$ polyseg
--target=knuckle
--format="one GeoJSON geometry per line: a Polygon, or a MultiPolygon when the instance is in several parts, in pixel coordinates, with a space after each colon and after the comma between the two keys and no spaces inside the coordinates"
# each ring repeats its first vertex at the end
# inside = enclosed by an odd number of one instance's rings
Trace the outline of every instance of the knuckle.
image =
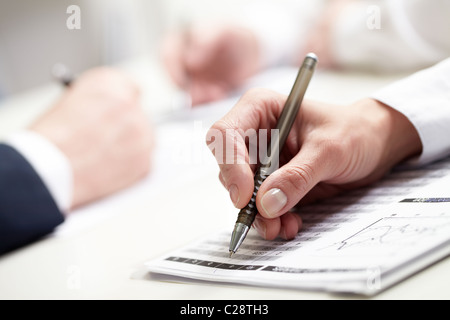
{"type": "Polygon", "coordinates": [[[207,134],[207,138],[209,136],[223,135],[224,136],[225,135],[227,130],[234,127],[233,126],[231,122],[225,118],[223,118],[214,123],[214,125],[208,130],[207,134]]]}

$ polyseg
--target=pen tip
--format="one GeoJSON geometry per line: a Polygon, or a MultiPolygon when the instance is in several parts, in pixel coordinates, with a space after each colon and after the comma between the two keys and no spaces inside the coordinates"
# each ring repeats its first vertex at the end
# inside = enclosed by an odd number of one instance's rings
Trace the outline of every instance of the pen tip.
{"type": "Polygon", "coordinates": [[[234,252],[230,250],[229,253],[229,258],[232,258],[232,256],[234,253],[234,252]]]}

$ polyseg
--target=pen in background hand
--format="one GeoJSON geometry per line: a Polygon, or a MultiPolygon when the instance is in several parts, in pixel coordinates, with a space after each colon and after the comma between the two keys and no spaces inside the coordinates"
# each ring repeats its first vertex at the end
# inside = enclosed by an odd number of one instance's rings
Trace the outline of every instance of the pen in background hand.
{"type": "Polygon", "coordinates": [[[296,80],[285,104],[277,124],[278,138],[268,146],[268,157],[261,163],[263,163],[256,171],[254,179],[254,191],[251,199],[247,206],[240,210],[231,238],[229,246],[230,258],[238,250],[245,238],[257,214],[256,197],[258,191],[261,185],[268,176],[278,167],[278,163],[274,163],[279,160],[279,154],[284,144],[291,129],[314,71],[316,65],[318,60],[315,54],[309,52],[306,56],[299,70],[296,80]]]}
{"type": "Polygon", "coordinates": [[[68,67],[61,63],[58,63],[54,64],[51,70],[51,73],[53,77],[66,87],[70,86],[70,85],[73,81],[74,77],[72,73],[68,68],[68,67]]]}

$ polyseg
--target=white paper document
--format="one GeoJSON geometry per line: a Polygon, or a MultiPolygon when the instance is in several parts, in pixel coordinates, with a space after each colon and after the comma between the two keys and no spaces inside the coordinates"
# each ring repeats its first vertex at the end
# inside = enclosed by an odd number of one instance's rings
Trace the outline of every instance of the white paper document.
{"type": "Polygon", "coordinates": [[[450,254],[450,159],[420,169],[408,170],[397,170],[373,186],[358,189],[316,204],[296,209],[304,222],[303,228],[294,240],[287,241],[281,240],[267,241],[260,238],[256,232],[251,231],[236,254],[230,259],[228,249],[232,225],[221,233],[212,235],[145,264],[147,269],[151,272],[194,279],[242,284],[354,293],[372,295],[394,284],[450,254]]]}

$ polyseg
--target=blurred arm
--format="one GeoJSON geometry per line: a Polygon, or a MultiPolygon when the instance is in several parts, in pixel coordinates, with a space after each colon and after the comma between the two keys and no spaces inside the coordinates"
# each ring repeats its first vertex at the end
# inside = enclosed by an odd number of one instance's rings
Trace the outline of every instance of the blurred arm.
{"type": "Polygon", "coordinates": [[[61,212],[92,202],[129,186],[149,172],[152,141],[151,128],[139,103],[139,90],[133,81],[117,70],[108,68],[97,68],[84,73],[65,92],[55,105],[32,124],[28,130],[11,136],[7,142],[15,148],[0,143],[0,254],[31,242],[52,231],[64,218],[61,212]]]}
{"type": "Polygon", "coordinates": [[[0,144],[0,254],[2,254],[33,241],[51,232],[58,224],[62,223],[64,219],[52,197],[37,173],[21,154],[13,148],[4,144],[0,144]]]}
{"type": "Polygon", "coordinates": [[[7,138],[6,142],[20,153],[30,164],[37,173],[49,191],[61,212],[66,213],[69,211],[72,202],[73,184],[73,175],[71,166],[69,160],[60,150],[44,137],[33,131],[24,130],[16,133],[7,138]]]}

